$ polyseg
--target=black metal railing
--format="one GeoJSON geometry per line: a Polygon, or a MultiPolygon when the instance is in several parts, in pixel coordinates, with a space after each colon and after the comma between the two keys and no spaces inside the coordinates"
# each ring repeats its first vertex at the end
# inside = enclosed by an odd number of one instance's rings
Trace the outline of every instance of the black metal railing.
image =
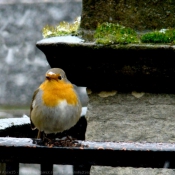
{"type": "Polygon", "coordinates": [[[100,142],[80,141],[76,141],[79,146],[71,147],[64,147],[46,146],[38,145],[39,140],[27,138],[0,137],[0,152],[1,172],[5,171],[8,175],[13,173],[18,174],[19,172],[19,163],[41,164],[41,174],[53,174],[53,164],[70,165],[74,165],[74,175],[81,174],[90,174],[90,166],[103,166],[122,167],[126,167],[163,168],[175,168],[175,163],[174,159],[175,155],[175,143],[137,143],[132,142],[128,143],[120,142],[100,142]]]}

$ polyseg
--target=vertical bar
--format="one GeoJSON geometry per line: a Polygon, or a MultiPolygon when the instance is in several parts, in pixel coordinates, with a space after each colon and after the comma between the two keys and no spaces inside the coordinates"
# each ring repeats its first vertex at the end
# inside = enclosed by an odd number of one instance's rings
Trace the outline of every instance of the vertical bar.
{"type": "Polygon", "coordinates": [[[17,162],[14,162],[10,163],[6,163],[6,175],[13,175],[11,174],[19,175],[19,163],[18,162],[16,163],[17,162]]]}
{"type": "Polygon", "coordinates": [[[53,175],[53,164],[47,163],[41,163],[41,175],[53,175]]]}
{"type": "Polygon", "coordinates": [[[74,165],[73,168],[73,175],[90,175],[90,173],[91,165],[74,165]]]}
{"type": "Polygon", "coordinates": [[[6,164],[4,163],[0,163],[0,175],[6,175],[5,171],[6,173],[6,164]]]}

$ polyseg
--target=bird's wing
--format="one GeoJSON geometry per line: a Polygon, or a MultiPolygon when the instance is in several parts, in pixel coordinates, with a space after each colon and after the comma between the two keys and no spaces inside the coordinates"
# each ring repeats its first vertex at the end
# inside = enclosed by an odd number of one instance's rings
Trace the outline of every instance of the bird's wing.
{"type": "Polygon", "coordinates": [[[34,129],[36,128],[31,119],[31,113],[33,109],[33,102],[35,98],[37,93],[38,93],[39,89],[37,89],[34,93],[32,98],[32,102],[30,106],[30,116],[31,128],[34,129]]]}

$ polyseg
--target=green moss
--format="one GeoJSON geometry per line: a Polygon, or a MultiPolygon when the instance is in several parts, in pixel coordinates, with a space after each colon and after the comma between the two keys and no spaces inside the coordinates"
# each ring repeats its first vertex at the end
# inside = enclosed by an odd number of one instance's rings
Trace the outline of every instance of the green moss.
{"type": "Polygon", "coordinates": [[[118,24],[108,23],[107,22],[105,23],[99,24],[95,32],[94,37],[94,38],[98,44],[119,44],[138,43],[175,43],[175,29],[161,29],[160,31],[156,30],[155,31],[146,33],[141,36],[137,35],[137,34],[133,29],[127,28],[123,26],[118,24]]]}
{"type": "Polygon", "coordinates": [[[147,33],[141,36],[141,42],[146,43],[174,43],[175,41],[175,29],[163,29],[159,31],[156,31],[158,30],[151,32],[147,33]]]}
{"type": "Polygon", "coordinates": [[[98,44],[114,44],[118,43],[122,44],[135,43],[139,43],[139,40],[136,33],[133,29],[124,27],[124,26],[117,24],[110,23],[106,22],[98,25],[96,30],[95,31],[94,38],[98,44]]]}
{"type": "Polygon", "coordinates": [[[59,36],[69,35],[72,34],[76,35],[76,33],[79,27],[80,23],[80,17],[77,17],[75,21],[71,24],[67,22],[64,21],[59,23],[56,27],[51,26],[47,25],[43,28],[42,33],[44,38],[59,36]]]}
{"type": "MultiPolygon", "coordinates": [[[[160,31],[156,30],[155,31],[146,33],[140,36],[132,29],[118,24],[116,24],[105,22],[106,23],[98,24],[93,37],[96,43],[99,44],[107,44],[105,45],[112,44],[119,44],[138,43],[175,43],[175,29],[161,29],[160,31]]],[[[71,24],[67,22],[64,21],[59,23],[60,24],[55,27],[51,26],[48,25],[44,27],[42,31],[44,39],[45,38],[58,36],[69,35],[78,35],[78,31],[80,24],[80,17],[77,17],[75,21],[71,24]]]]}

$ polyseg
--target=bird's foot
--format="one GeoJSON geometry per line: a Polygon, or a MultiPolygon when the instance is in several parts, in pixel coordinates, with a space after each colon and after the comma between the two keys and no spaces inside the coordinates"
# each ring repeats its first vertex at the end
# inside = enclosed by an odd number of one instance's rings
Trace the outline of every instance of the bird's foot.
{"type": "Polygon", "coordinates": [[[53,146],[55,141],[55,139],[53,135],[49,134],[47,134],[43,133],[42,138],[43,145],[48,146],[53,146]]]}
{"type": "Polygon", "coordinates": [[[51,138],[44,137],[43,140],[44,143],[52,144],[54,141],[54,139],[49,139],[51,138]]]}

